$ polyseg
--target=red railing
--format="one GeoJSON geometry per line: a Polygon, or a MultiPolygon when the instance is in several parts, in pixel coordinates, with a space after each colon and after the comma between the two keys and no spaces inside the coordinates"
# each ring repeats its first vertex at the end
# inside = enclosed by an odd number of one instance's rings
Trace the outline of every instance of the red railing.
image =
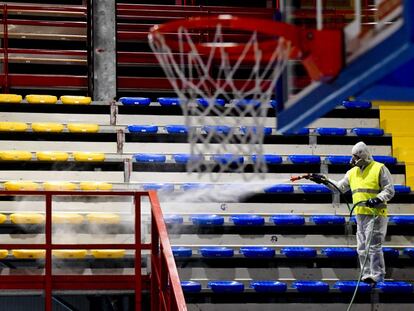
{"type": "Polygon", "coordinates": [[[45,242],[34,244],[0,244],[0,249],[46,249],[44,275],[1,275],[0,290],[43,290],[45,298],[45,311],[52,311],[52,295],[54,290],[135,290],[135,310],[141,310],[141,293],[143,289],[151,290],[151,300],[152,310],[173,311],[177,310],[182,311],[187,310],[172,252],[160,205],[155,191],[144,192],[124,191],[35,191],[1,191],[0,196],[41,196],[45,198],[45,242]],[[114,245],[110,244],[58,244],[52,242],[52,198],[58,196],[128,196],[134,198],[135,216],[135,243],[114,245]],[[135,251],[134,270],[134,275],[53,275],[52,270],[52,250],[67,249],[126,249],[135,251]],[[152,244],[141,243],[141,197],[148,197],[151,205],[151,226],[152,244]],[[142,250],[151,250],[151,275],[141,275],[141,266],[142,250]]]}

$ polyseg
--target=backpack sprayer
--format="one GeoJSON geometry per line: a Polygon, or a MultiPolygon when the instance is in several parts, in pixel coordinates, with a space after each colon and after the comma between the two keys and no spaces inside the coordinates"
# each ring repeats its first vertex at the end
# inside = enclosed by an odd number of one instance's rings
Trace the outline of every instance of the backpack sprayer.
{"type": "MultiPolygon", "coordinates": [[[[319,183],[332,186],[334,188],[338,191],[344,200],[350,213],[349,216],[351,219],[354,209],[359,205],[368,203],[366,201],[360,201],[354,204],[351,208],[349,203],[345,196],[342,192],[337,186],[337,185],[322,175],[316,174],[310,173],[312,174],[308,174],[296,176],[292,176],[290,179],[291,183],[303,179],[307,179],[319,183]],[[320,182],[314,180],[316,179],[320,182]]],[[[367,261],[369,255],[367,254],[363,263],[353,295],[349,305],[348,306],[347,311],[350,311],[357,293],[367,261]]],[[[379,216],[375,212],[375,208],[373,208],[375,216],[373,222],[372,230],[369,237],[367,247],[368,253],[370,248],[373,236],[374,227],[375,223],[379,216]]]]}

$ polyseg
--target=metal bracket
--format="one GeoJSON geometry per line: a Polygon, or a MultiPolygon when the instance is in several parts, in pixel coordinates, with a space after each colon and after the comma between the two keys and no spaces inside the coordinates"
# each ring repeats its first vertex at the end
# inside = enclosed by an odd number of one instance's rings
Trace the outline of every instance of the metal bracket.
{"type": "Polygon", "coordinates": [[[118,106],[116,105],[116,101],[114,100],[113,99],[110,103],[110,125],[114,126],[118,123],[117,122],[118,106]]]}
{"type": "Polygon", "coordinates": [[[118,154],[122,154],[123,153],[123,149],[125,141],[125,133],[123,129],[118,129],[117,132],[117,152],[118,154]]]}
{"type": "Polygon", "coordinates": [[[129,184],[131,175],[132,167],[132,160],[128,158],[124,160],[124,182],[129,184]]]}

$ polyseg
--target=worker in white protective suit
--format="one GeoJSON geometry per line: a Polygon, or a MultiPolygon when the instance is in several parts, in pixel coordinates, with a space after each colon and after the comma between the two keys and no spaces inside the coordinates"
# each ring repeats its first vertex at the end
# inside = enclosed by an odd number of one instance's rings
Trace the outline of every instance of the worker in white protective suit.
{"type": "MultiPolygon", "coordinates": [[[[391,173],[384,164],[374,161],[367,146],[364,142],[358,142],[352,149],[351,169],[347,171],[343,179],[337,182],[330,180],[329,181],[335,184],[344,193],[350,189],[352,190],[353,205],[361,201],[366,201],[366,204],[358,204],[354,211],[357,222],[357,250],[362,271],[362,281],[368,283],[376,283],[384,280],[385,272],[385,266],[382,247],[386,234],[388,221],[387,214],[387,201],[391,200],[395,193],[391,173]],[[372,238],[369,250],[367,248],[372,231],[372,238]],[[368,257],[364,268],[363,265],[368,253],[368,257]]],[[[326,176],[319,174],[313,174],[308,178],[318,183],[325,183],[327,180],[326,176]]]]}

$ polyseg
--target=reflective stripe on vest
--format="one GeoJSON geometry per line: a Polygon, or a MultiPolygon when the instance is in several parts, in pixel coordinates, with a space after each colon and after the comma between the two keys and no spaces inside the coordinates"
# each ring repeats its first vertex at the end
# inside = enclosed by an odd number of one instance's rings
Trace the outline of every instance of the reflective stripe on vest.
{"type": "MultiPolygon", "coordinates": [[[[361,172],[360,167],[355,167],[351,169],[349,175],[349,179],[350,187],[352,191],[352,196],[354,204],[361,201],[365,201],[372,198],[375,198],[380,191],[379,178],[381,169],[384,164],[377,162],[373,161],[361,172]]],[[[355,208],[354,212],[355,214],[374,215],[375,213],[382,216],[387,216],[386,204],[382,203],[379,208],[372,209],[363,205],[359,205],[355,208]]]]}

